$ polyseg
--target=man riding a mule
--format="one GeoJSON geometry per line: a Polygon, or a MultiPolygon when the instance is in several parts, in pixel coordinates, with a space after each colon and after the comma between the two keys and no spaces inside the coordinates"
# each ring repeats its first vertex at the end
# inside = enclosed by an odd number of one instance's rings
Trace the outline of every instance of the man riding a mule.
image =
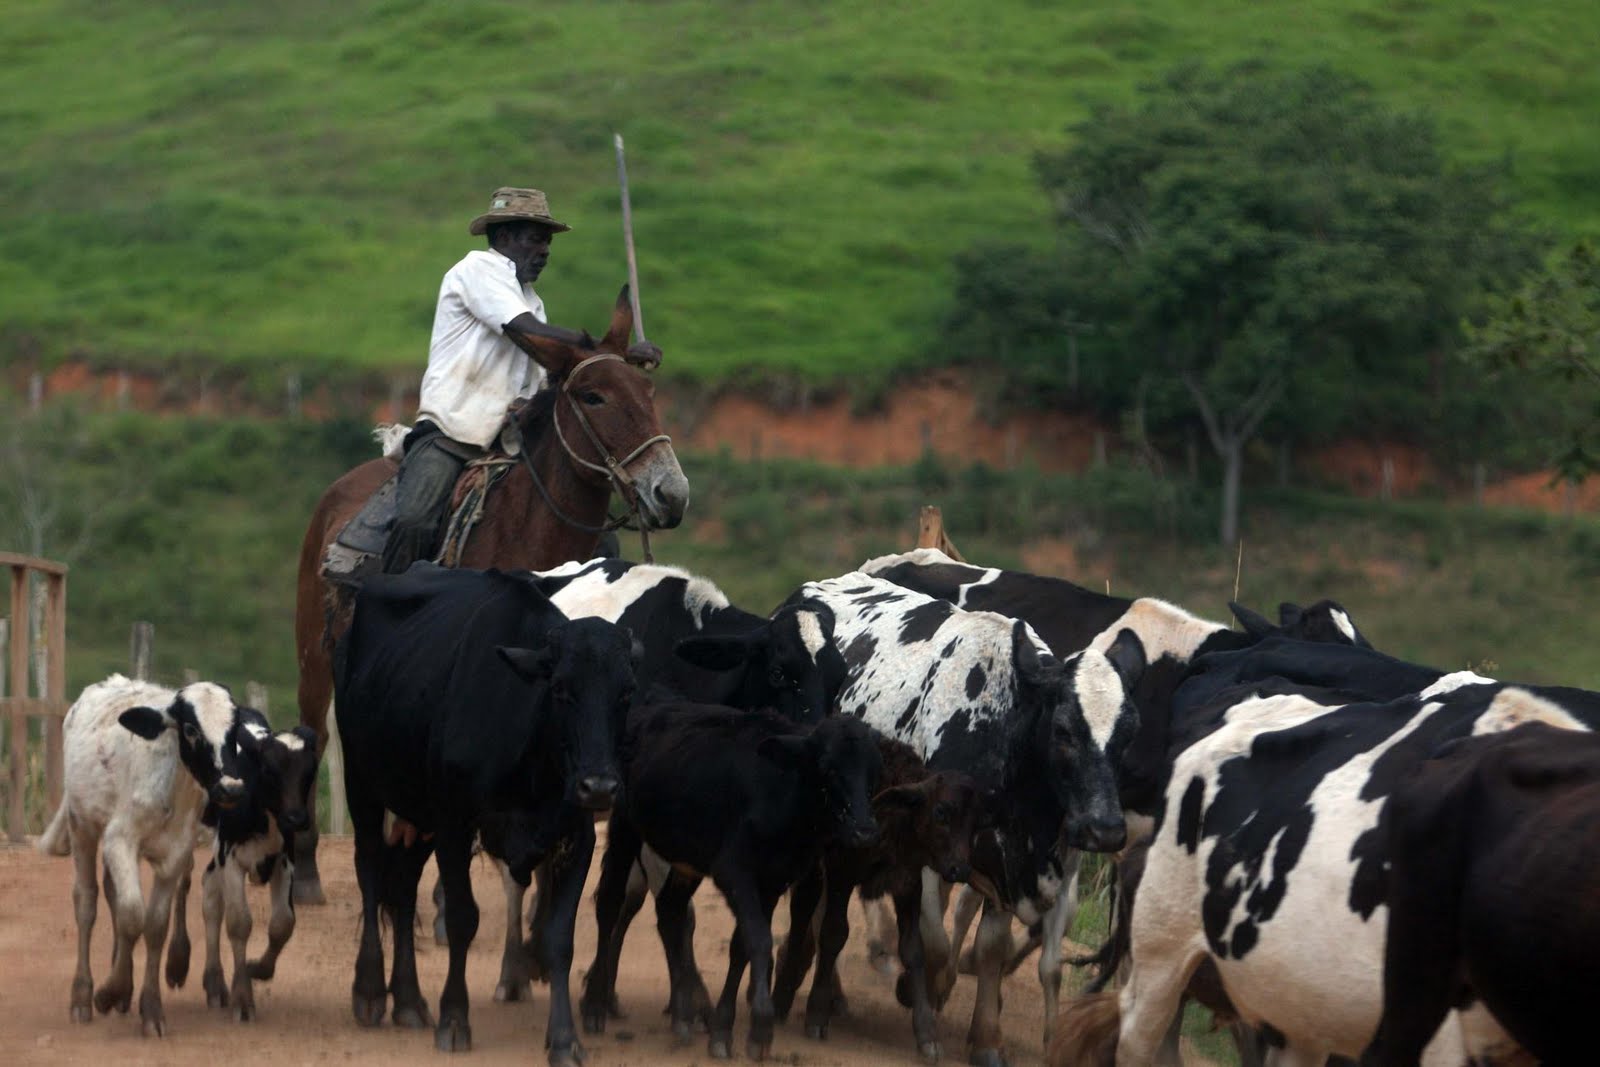
{"type": "MultiPolygon", "coordinates": [[[[544,303],[532,287],[548,262],[553,236],[571,228],[551,217],[546,195],[538,189],[503,187],[495,191],[488,211],[471,220],[469,233],[487,238],[488,249],[470,251],[445,274],[438,294],[427,368],[421,384],[417,422],[406,439],[395,499],[395,516],[382,558],[383,571],[397,574],[419,559],[432,559],[438,549],[453,490],[466,462],[485,454],[500,436],[508,408],[531,397],[546,381],[546,371],[507,335],[509,331],[532,336],[547,322],[544,303]]],[[[652,342],[641,342],[628,348],[627,361],[644,367],[660,363],[661,352],[652,342]]]]}

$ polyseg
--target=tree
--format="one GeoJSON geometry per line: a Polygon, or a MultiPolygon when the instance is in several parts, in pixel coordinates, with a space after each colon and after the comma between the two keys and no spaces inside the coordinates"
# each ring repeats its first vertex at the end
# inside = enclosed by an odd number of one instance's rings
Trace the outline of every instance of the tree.
{"type": "Polygon", "coordinates": [[[1495,170],[1452,168],[1443,160],[1429,119],[1384,109],[1360,83],[1324,68],[1284,73],[1248,63],[1219,74],[1188,65],[1143,90],[1135,106],[1101,106],[1074,128],[1071,147],[1038,155],[1036,169],[1061,231],[1053,282],[1039,286],[1043,297],[1099,324],[1097,350],[1114,352],[1120,378],[1138,383],[1151,422],[1198,421],[1223,465],[1220,535],[1226,545],[1236,541],[1244,448],[1286,396],[1298,401],[1291,418],[1327,432],[1363,418],[1402,424],[1417,417],[1404,403],[1421,389],[1439,388],[1437,371],[1483,291],[1527,261],[1529,241],[1506,213],[1495,170]]]}
{"type": "Polygon", "coordinates": [[[1557,387],[1566,397],[1552,396],[1539,412],[1541,435],[1556,444],[1554,464],[1559,478],[1575,483],[1600,470],[1600,260],[1591,244],[1581,241],[1546,268],[1534,274],[1516,293],[1495,299],[1486,322],[1476,329],[1469,327],[1470,343],[1465,353],[1469,360],[1494,372],[1520,374],[1557,387]]]}

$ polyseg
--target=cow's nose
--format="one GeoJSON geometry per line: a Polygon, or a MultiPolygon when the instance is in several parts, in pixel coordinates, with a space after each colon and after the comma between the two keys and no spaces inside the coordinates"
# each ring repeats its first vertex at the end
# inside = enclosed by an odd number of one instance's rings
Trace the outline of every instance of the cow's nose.
{"type": "Polygon", "coordinates": [[[970,863],[960,862],[952,862],[943,867],[942,876],[945,881],[954,883],[967,881],[971,873],[970,863]]]}
{"type": "Polygon", "coordinates": [[[309,824],[308,814],[303,810],[296,810],[283,813],[279,818],[280,827],[286,832],[294,833],[306,829],[309,824]]]}
{"type": "Polygon", "coordinates": [[[853,824],[848,835],[848,842],[853,847],[864,847],[869,846],[876,842],[879,836],[879,830],[876,823],[871,821],[853,824]]]}
{"type": "Polygon", "coordinates": [[[240,779],[231,777],[222,777],[210,790],[211,799],[219,806],[225,808],[232,808],[245,797],[245,785],[240,779]]]}
{"type": "Polygon", "coordinates": [[[601,775],[583,777],[577,784],[577,800],[580,805],[591,810],[608,810],[612,805],[619,781],[613,776],[601,775]]]}
{"type": "Polygon", "coordinates": [[[1081,821],[1075,828],[1075,832],[1068,835],[1073,846],[1086,851],[1099,852],[1117,852],[1126,844],[1126,822],[1120,815],[1116,817],[1092,817],[1081,821]]]}

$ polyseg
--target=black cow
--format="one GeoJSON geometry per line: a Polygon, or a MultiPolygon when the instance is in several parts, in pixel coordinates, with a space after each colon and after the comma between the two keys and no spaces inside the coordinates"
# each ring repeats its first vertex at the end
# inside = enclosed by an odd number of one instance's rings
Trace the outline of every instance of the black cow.
{"type": "Polygon", "coordinates": [[[918,1049],[931,1063],[940,1057],[935,1011],[928,996],[919,915],[924,867],[950,882],[964,882],[970,874],[972,841],[980,828],[984,805],[976,782],[963,772],[930,772],[910,746],[881,736],[877,739],[884,768],[881,791],[871,802],[881,832],[877,841],[861,847],[840,843],[826,850],[822,865],[797,884],[791,895],[791,924],[779,960],[773,995],[777,1017],[786,1018],[814,951],[820,949],[804,1018],[807,1035],[825,1039],[830,1019],[841,999],[835,962],[848,937],[848,901],[857,888],[864,901],[890,896],[895,904],[899,954],[913,1002],[913,1030],[918,1049]],[[812,919],[819,900],[825,898],[818,945],[812,941],[812,919]]]}
{"type": "Polygon", "coordinates": [[[468,868],[474,836],[481,828],[486,849],[499,855],[523,884],[537,864],[551,857],[553,898],[542,944],[552,989],[546,1040],[551,1064],[577,1064],[583,1055],[572,1018],[568,989],[574,918],[594,846],[593,813],[611,806],[619,786],[616,746],[633,687],[631,638],[615,625],[594,619],[569,621],[549,603],[530,576],[416,566],[403,575],[370,578],[357,596],[351,626],[335,652],[335,679],[363,909],[362,934],[353,987],[353,1006],[358,1023],[376,1025],[385,1011],[385,988],[377,909],[380,902],[391,911],[395,941],[394,969],[389,984],[397,1024],[422,1027],[430,1021],[415,972],[413,932],[417,877],[435,848],[445,889],[450,960],[436,1033],[437,1047],[454,1052],[471,1047],[464,958],[479,923],[468,868]],[[385,819],[391,815],[408,829],[403,838],[385,843],[385,819]]]}
{"type": "MultiPolygon", "coordinates": [[[[1591,905],[1600,898],[1600,738],[1534,723],[1504,733],[1458,741],[1421,766],[1395,792],[1389,806],[1389,929],[1384,956],[1382,1022],[1362,1062],[1377,1067],[1415,1064],[1453,1007],[1476,1002],[1526,1051],[1548,1065],[1593,1062],[1596,1042],[1590,1013],[1600,998],[1600,916],[1591,905]]],[[[1467,1047],[1476,1064],[1509,1049],[1467,1047]]]]}
{"type": "MultiPolygon", "coordinates": [[[[730,1056],[738,987],[747,963],[751,969],[751,1027],[746,1052],[759,1060],[770,1049],[775,1015],[770,990],[772,913],[781,894],[816,865],[823,849],[838,842],[865,845],[879,833],[870,803],[883,769],[874,733],[858,720],[835,717],[807,727],[771,713],[683,703],[644,706],[630,713],[623,753],[624,798],[611,817],[596,902],[599,942],[610,940],[629,872],[646,844],[690,879],[669,881],[657,898],[657,912],[668,960],[674,1028],[686,1034],[694,1016],[693,988],[683,957],[685,905],[702,878],[709,875],[726,898],[736,920],[727,979],[710,1021],[709,1053],[718,1059],[730,1056]]],[[[615,975],[602,956],[586,978],[582,1006],[586,1025],[594,1032],[602,1030],[612,1001],[615,975]]]]}

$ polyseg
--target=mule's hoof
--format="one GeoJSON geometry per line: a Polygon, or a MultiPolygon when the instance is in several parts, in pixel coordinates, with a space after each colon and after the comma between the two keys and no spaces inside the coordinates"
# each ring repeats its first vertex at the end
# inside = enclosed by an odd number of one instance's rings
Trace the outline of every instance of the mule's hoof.
{"type": "Polygon", "coordinates": [[[326,900],[319,877],[305,877],[297,871],[293,881],[291,895],[292,903],[297,906],[320,906],[326,904],[326,900]]]}
{"type": "Polygon", "coordinates": [[[936,1041],[927,1041],[919,1044],[919,1052],[925,1063],[934,1064],[938,1063],[942,1055],[942,1049],[940,1043],[936,1041]]]}
{"type": "Polygon", "coordinates": [[[708,1052],[712,1059],[726,1060],[731,1059],[731,1040],[729,1036],[712,1036],[708,1044],[708,1052]]]}
{"type": "Polygon", "coordinates": [[[997,1048],[973,1049],[968,1058],[968,1062],[975,1067],[1008,1067],[1007,1061],[1002,1050],[997,1048]]]}
{"type": "Polygon", "coordinates": [[[438,1050],[453,1053],[471,1051],[471,1028],[466,1022],[458,1020],[449,1020],[437,1026],[435,1034],[435,1045],[438,1050]]]}
{"type": "Polygon", "coordinates": [[[247,962],[246,972],[252,980],[263,981],[270,981],[275,976],[275,963],[269,963],[261,960],[247,962]]]}
{"type": "Polygon", "coordinates": [[[531,983],[526,980],[502,980],[495,989],[494,996],[495,1001],[503,1003],[517,1002],[531,999],[531,983]]]}
{"type": "Polygon", "coordinates": [[[771,1050],[771,1040],[761,1041],[755,1038],[749,1038],[746,1045],[746,1057],[753,1061],[764,1061],[771,1050]]]}
{"type": "Polygon", "coordinates": [[[386,1013],[386,997],[382,992],[374,996],[364,996],[360,994],[352,994],[352,1011],[358,1025],[365,1027],[374,1027],[380,1025],[386,1013]]]}
{"type": "MultiPolygon", "coordinates": [[[[410,1029],[419,1029],[433,1027],[434,1023],[431,1013],[424,1003],[396,1005],[393,1012],[393,1023],[398,1027],[410,1029]]],[[[470,1030],[464,1022],[459,1024],[468,1034],[468,1045],[463,1047],[463,1051],[470,1046],[470,1030]]],[[[438,1028],[441,1033],[449,1024],[441,1024],[438,1028]]],[[[450,1048],[445,1051],[455,1051],[450,1048]]]]}
{"type": "Polygon", "coordinates": [[[825,1023],[807,1023],[805,1028],[806,1036],[812,1040],[823,1041],[827,1039],[828,1025],[825,1023]]]}

